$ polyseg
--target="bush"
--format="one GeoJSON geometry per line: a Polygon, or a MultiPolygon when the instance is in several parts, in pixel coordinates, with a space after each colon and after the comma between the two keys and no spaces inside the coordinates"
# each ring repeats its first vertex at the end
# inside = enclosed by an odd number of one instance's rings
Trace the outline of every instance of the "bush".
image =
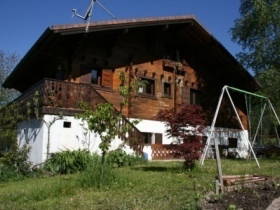
{"type": "Polygon", "coordinates": [[[88,167],[85,171],[81,173],[78,180],[79,184],[83,187],[94,187],[99,189],[105,187],[110,187],[115,181],[117,177],[114,170],[111,166],[111,165],[106,162],[102,163],[101,159],[98,159],[91,163],[90,167],[88,167]]]}
{"type": "Polygon", "coordinates": [[[28,175],[31,171],[31,162],[29,161],[28,160],[30,149],[31,148],[26,145],[25,144],[22,148],[16,147],[14,151],[12,151],[5,153],[1,159],[1,162],[5,165],[9,167],[18,173],[24,175],[28,175]]]}
{"type": "Polygon", "coordinates": [[[44,169],[56,174],[67,174],[74,173],[76,172],[85,170],[89,165],[91,165],[93,161],[99,157],[96,155],[91,154],[89,151],[85,150],[78,150],[74,151],[66,150],[68,151],[64,151],[53,154],[50,159],[49,159],[45,162],[44,169]]]}
{"type": "Polygon", "coordinates": [[[4,153],[0,160],[0,181],[6,181],[12,179],[19,179],[25,176],[30,175],[31,171],[31,162],[28,161],[28,157],[30,149],[27,145],[22,146],[21,148],[17,147],[13,150],[15,151],[9,151],[11,152],[4,153]]]}
{"type": "Polygon", "coordinates": [[[10,180],[19,180],[23,178],[24,176],[21,174],[15,171],[13,168],[8,166],[1,163],[0,164],[0,182],[2,182],[10,180]]]}
{"type": "Polygon", "coordinates": [[[123,150],[119,149],[112,151],[108,153],[107,158],[106,160],[108,164],[115,168],[118,167],[129,166],[144,162],[145,161],[142,157],[131,155],[126,154],[123,150]]]}

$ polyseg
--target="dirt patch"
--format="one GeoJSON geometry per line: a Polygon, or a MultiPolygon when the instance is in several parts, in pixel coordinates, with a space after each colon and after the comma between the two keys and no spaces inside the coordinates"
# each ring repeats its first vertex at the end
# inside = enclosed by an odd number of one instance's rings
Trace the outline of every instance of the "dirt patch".
{"type": "Polygon", "coordinates": [[[209,193],[202,202],[202,209],[213,210],[235,209],[250,210],[263,210],[267,208],[271,203],[274,199],[280,197],[280,180],[270,179],[263,183],[257,183],[253,185],[249,188],[243,188],[237,191],[226,193],[221,196],[216,195],[213,193],[209,193]]]}

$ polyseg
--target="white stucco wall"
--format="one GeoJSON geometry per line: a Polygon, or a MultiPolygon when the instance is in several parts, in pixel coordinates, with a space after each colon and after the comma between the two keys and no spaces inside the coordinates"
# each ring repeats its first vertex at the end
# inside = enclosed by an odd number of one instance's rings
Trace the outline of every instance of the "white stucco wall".
{"type": "MultiPolygon", "coordinates": [[[[87,124],[82,122],[82,121],[71,116],[64,116],[63,119],[56,120],[54,124],[51,126],[50,135],[50,154],[64,150],[88,149],[93,152],[101,154],[99,147],[101,141],[99,136],[86,130],[87,124]],[[64,122],[71,122],[71,128],[66,128],[63,126],[64,122]]],[[[48,131],[46,124],[59,117],[54,115],[45,115],[43,120],[31,120],[20,123],[18,127],[18,141],[20,146],[26,143],[31,146],[30,159],[34,164],[39,164],[45,161],[47,153],[48,131]]],[[[228,144],[228,138],[238,138],[238,145],[236,151],[241,158],[245,158],[247,156],[248,146],[248,132],[246,131],[237,130],[222,128],[217,128],[213,138],[217,138],[219,143],[226,145],[228,144]]],[[[173,138],[168,138],[165,125],[163,122],[150,120],[141,120],[136,126],[141,132],[152,133],[162,133],[162,143],[164,144],[179,143],[173,138]]],[[[150,145],[146,145],[143,152],[146,159],[151,160],[152,158],[152,150],[150,145]]],[[[118,149],[122,143],[121,139],[115,138],[112,143],[110,150],[118,149]]],[[[126,145],[122,148],[129,154],[133,154],[133,150],[126,145]]],[[[205,128],[204,135],[209,135],[209,128],[205,128]]]]}
{"type": "Polygon", "coordinates": [[[42,162],[43,160],[43,136],[42,121],[38,120],[28,120],[30,121],[25,121],[19,124],[18,127],[17,137],[19,146],[23,146],[24,144],[28,144],[30,147],[30,154],[29,158],[33,163],[37,164],[42,162]]]}
{"type": "MultiPolygon", "coordinates": [[[[238,158],[246,158],[248,155],[249,144],[248,143],[248,132],[247,130],[243,131],[238,129],[218,128],[215,128],[215,133],[214,131],[213,136],[210,143],[212,145],[214,145],[214,139],[216,139],[218,143],[219,144],[224,145],[228,145],[229,143],[228,138],[236,138],[237,140],[237,148],[233,149],[230,149],[230,150],[235,152],[238,154],[238,158]]],[[[207,136],[211,135],[210,134],[210,127],[207,127],[204,131],[204,135],[207,136]]]]}
{"type": "MultiPolygon", "coordinates": [[[[54,124],[50,127],[50,153],[54,153],[65,150],[88,149],[92,152],[96,153],[101,154],[101,150],[99,149],[99,145],[101,141],[99,136],[96,134],[91,132],[87,132],[85,128],[87,125],[80,120],[74,117],[70,116],[64,116],[63,119],[56,120],[54,124]],[[71,128],[63,128],[64,121],[71,122],[71,128]]],[[[44,120],[38,121],[32,120],[23,122],[19,124],[18,129],[18,137],[19,145],[22,145],[26,143],[31,147],[30,156],[30,161],[34,164],[40,164],[46,160],[47,153],[48,133],[48,129],[46,123],[51,122],[59,116],[51,115],[44,115],[44,120]]],[[[118,137],[112,141],[111,145],[110,150],[114,150],[120,147],[123,142],[118,137]]],[[[125,145],[121,148],[129,154],[133,154],[134,152],[129,146],[125,145]]]]}
{"type": "MultiPolygon", "coordinates": [[[[238,140],[237,143],[237,148],[232,150],[234,150],[237,152],[239,158],[246,158],[248,155],[248,151],[249,147],[248,142],[248,132],[247,130],[243,131],[238,129],[218,128],[215,128],[215,131],[213,135],[213,139],[216,138],[218,140],[218,144],[226,145],[230,144],[228,142],[228,138],[235,138],[238,140]]],[[[164,123],[165,122],[151,120],[131,119],[132,120],[140,120],[140,121],[136,126],[141,132],[152,133],[161,133],[162,135],[162,143],[165,144],[170,144],[172,143],[175,144],[179,142],[174,138],[169,138],[166,132],[166,127],[164,123]]],[[[152,151],[151,146],[147,145],[146,145],[143,150],[145,158],[149,160],[153,159],[152,158],[152,151]]],[[[210,127],[206,127],[203,132],[204,134],[202,135],[206,136],[210,135],[210,127]]],[[[212,146],[214,144],[214,140],[213,140],[211,142],[212,146]]]]}
{"type": "Polygon", "coordinates": [[[135,125],[139,130],[139,131],[147,133],[154,133],[152,134],[161,133],[162,135],[162,144],[166,144],[177,143],[175,138],[169,138],[167,134],[165,125],[164,123],[160,121],[150,120],[132,119],[130,120],[139,120],[139,123],[135,125]]]}

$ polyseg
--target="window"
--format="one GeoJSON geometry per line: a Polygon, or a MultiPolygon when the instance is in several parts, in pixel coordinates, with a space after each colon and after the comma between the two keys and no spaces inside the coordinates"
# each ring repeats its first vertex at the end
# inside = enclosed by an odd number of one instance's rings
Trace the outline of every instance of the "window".
{"type": "Polygon", "coordinates": [[[171,84],[169,83],[164,82],[163,85],[163,95],[166,97],[171,97],[171,84]]]}
{"type": "Polygon", "coordinates": [[[153,95],[154,95],[155,91],[155,80],[143,78],[142,77],[141,82],[144,84],[140,86],[138,90],[138,93],[142,94],[153,95]]]}
{"type": "Polygon", "coordinates": [[[152,142],[152,133],[143,133],[145,138],[144,139],[145,144],[151,144],[152,142]]]}
{"type": "Polygon", "coordinates": [[[237,148],[237,138],[228,138],[228,147],[231,148],[237,148]]]}
{"type": "Polygon", "coordinates": [[[100,84],[100,72],[97,70],[91,70],[91,83],[94,84],[100,84]]]}
{"type": "Polygon", "coordinates": [[[71,122],[67,121],[64,121],[63,123],[63,127],[66,128],[71,128],[71,122]]]}
{"type": "Polygon", "coordinates": [[[200,105],[201,103],[201,92],[197,90],[193,89],[190,89],[190,104],[195,105],[200,105]]]}
{"type": "Polygon", "coordinates": [[[155,136],[155,144],[162,144],[162,134],[160,133],[156,133],[155,136]]]}

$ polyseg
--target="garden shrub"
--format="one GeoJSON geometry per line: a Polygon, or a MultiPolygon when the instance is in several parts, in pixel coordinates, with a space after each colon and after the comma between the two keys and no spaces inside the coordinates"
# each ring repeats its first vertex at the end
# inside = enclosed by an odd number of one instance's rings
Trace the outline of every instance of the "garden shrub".
{"type": "Polygon", "coordinates": [[[31,171],[32,171],[31,167],[31,163],[32,162],[28,161],[28,157],[30,149],[27,145],[22,146],[24,147],[17,147],[12,151],[3,154],[3,155],[0,160],[0,181],[4,181],[12,179],[17,179],[15,180],[22,178],[22,177],[30,175],[31,171]]]}
{"type": "Polygon", "coordinates": [[[46,162],[43,168],[55,174],[67,174],[74,173],[76,172],[85,170],[94,160],[98,158],[98,156],[94,154],[92,154],[87,150],[77,150],[73,151],[68,150],[64,151],[52,154],[52,156],[46,162]]]}
{"type": "Polygon", "coordinates": [[[8,166],[2,163],[0,163],[0,182],[2,182],[10,180],[19,180],[23,178],[24,177],[23,175],[19,173],[11,167],[8,166]]]}
{"type": "Polygon", "coordinates": [[[107,160],[106,158],[107,163],[113,167],[117,167],[128,166],[134,165],[139,163],[143,163],[145,160],[141,157],[139,156],[129,155],[122,150],[121,149],[117,149],[117,150],[110,151],[107,156],[107,160]]]}
{"type": "Polygon", "coordinates": [[[5,165],[10,167],[20,174],[25,175],[29,174],[31,171],[31,162],[29,161],[28,160],[30,149],[31,148],[26,145],[25,145],[21,147],[16,147],[14,151],[12,151],[5,153],[1,159],[1,162],[5,165]]]}

